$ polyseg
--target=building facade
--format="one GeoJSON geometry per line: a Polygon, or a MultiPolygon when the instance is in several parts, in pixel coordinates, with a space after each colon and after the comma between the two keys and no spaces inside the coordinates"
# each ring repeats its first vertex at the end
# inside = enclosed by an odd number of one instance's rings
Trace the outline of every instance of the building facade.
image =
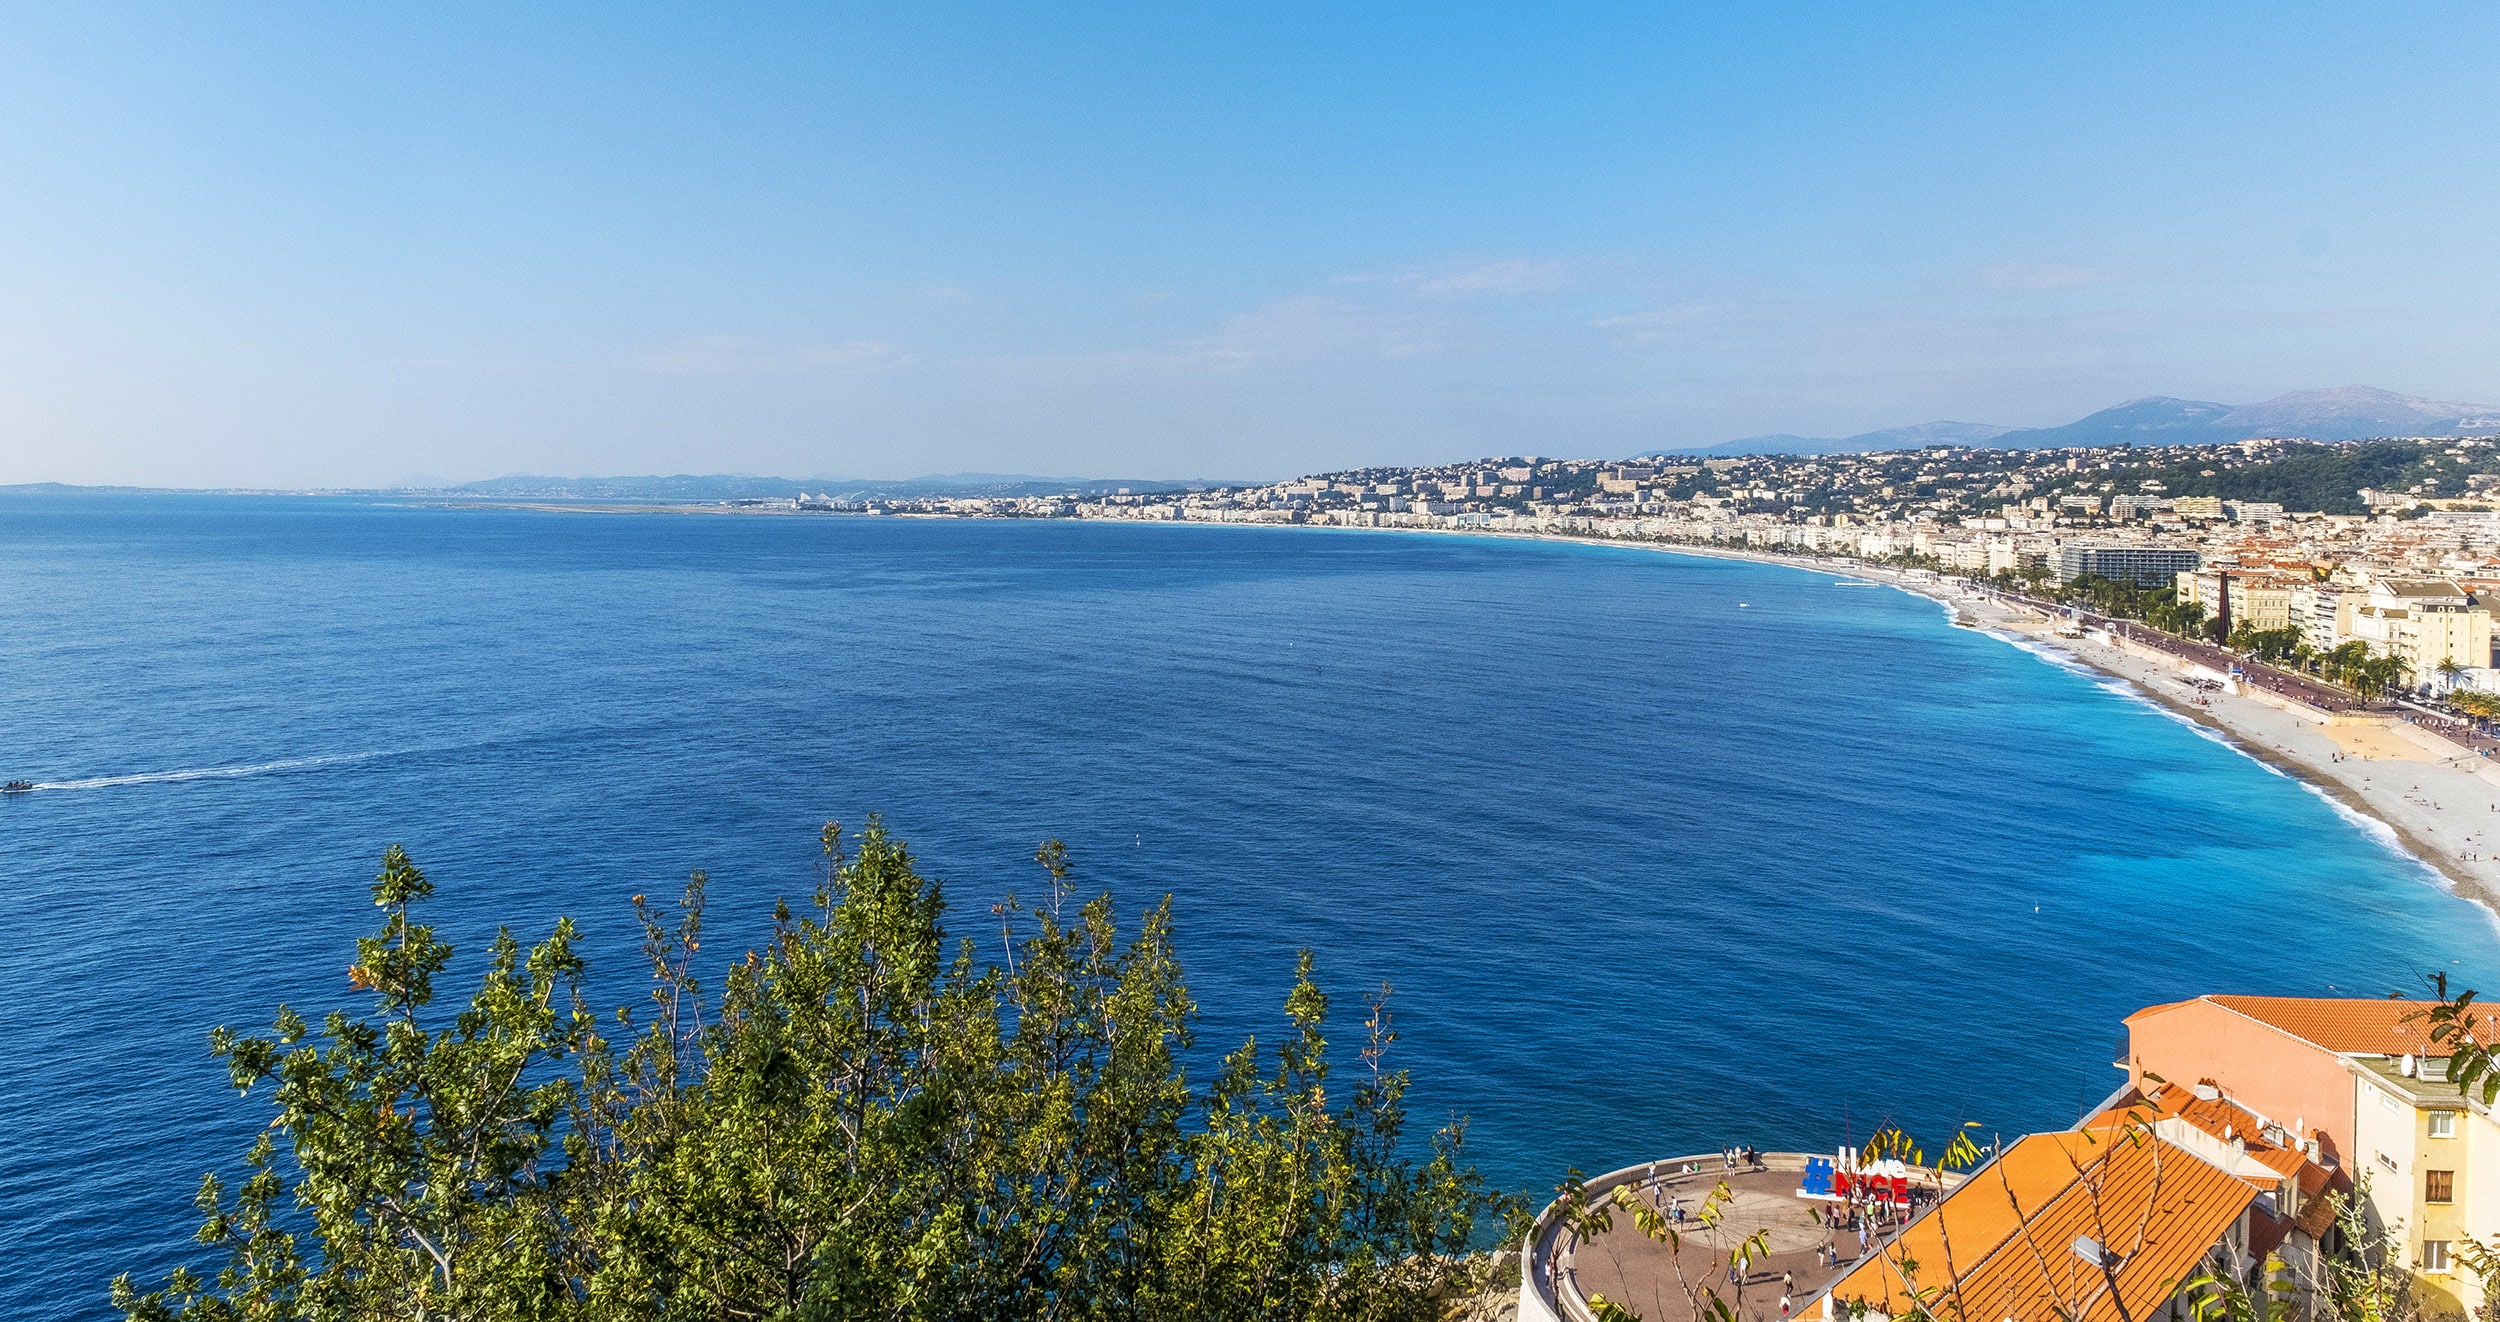
{"type": "Polygon", "coordinates": [[[2351,632],[2379,653],[2403,661],[2407,684],[2438,687],[2444,683],[2444,668],[2478,668],[2492,666],[2493,618],[2462,585],[2452,579],[2388,578],[2374,580],[2365,599],[2352,612],[2351,632]]]}
{"type": "Polygon", "coordinates": [[[2076,541],[2061,547],[2056,574],[2061,583],[2088,574],[2149,587],[2172,584],[2179,573],[2196,570],[2202,557],[2194,549],[2140,544],[2076,541]]]}
{"type": "MultiPolygon", "coordinates": [[[[2299,1151],[2353,1187],[2371,1224],[2402,1246],[2403,1264],[2415,1272],[2434,1311],[2469,1314],[2484,1303],[2480,1282],[2457,1259],[2458,1244],[2500,1234],[2500,1124],[2487,1106],[2447,1080],[2447,1049],[2431,1041],[2425,1016],[2435,1001],[2211,995],[2142,1010],[2129,1017],[2126,1067],[2133,1085],[2147,1091],[2184,1079],[2247,1112],[2264,1136],[2280,1132],[2299,1151]]],[[[2485,1042],[2500,1025],[2487,1017],[2481,1026],[2485,1042]]]]}

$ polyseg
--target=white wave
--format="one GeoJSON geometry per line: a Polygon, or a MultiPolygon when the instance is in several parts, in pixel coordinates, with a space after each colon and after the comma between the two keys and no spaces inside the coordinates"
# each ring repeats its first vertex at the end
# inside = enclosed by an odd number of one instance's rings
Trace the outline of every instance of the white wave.
{"type": "Polygon", "coordinates": [[[2495,935],[2500,935],[2500,911],[2474,898],[2461,894],[2455,879],[2413,851],[2389,823],[2353,808],[2321,787],[2300,777],[2269,767],[2297,783],[2321,800],[2336,814],[2382,848],[2410,865],[2420,879],[2449,894],[2464,900],[2480,913],[2495,935]]]}
{"type": "Polygon", "coordinates": [[[385,755],[379,752],[297,758],[254,764],[141,773],[37,783],[32,788],[37,791],[102,789],[137,785],[239,777],[289,771],[321,766],[350,764],[372,760],[385,755]]]}
{"type": "Polygon", "coordinates": [[[2153,696],[2135,681],[2103,669],[2065,649],[2029,635],[1991,628],[1981,628],[1979,632],[2046,662],[2065,672],[2088,680],[2101,690],[2172,719],[2214,742],[2237,748],[2231,740],[2153,696]]]}
{"type": "MultiPolygon", "coordinates": [[[[2133,681],[2103,671],[2066,652],[2026,636],[1993,629],[1983,629],[1986,634],[2069,672],[2090,679],[2100,688],[2176,722],[2200,738],[2232,752],[2266,772],[2300,786],[2373,843],[2403,861],[2422,880],[2452,895],[2458,895],[2458,885],[2447,873],[2415,852],[2389,822],[2353,807],[2317,783],[2260,755],[2235,735],[2198,720],[2166,702],[2158,701],[2133,681]]],[[[2469,899],[2496,934],[2500,934],[2500,911],[2469,899]]]]}
{"type": "Polygon", "coordinates": [[[2337,815],[2358,829],[2375,843],[2422,869],[2444,889],[2454,890],[2453,884],[2444,874],[2410,850],[2393,827],[2379,818],[2352,808],[2336,796],[2302,778],[2284,773],[2278,768],[2269,767],[2300,785],[2326,804],[2337,815]]]}

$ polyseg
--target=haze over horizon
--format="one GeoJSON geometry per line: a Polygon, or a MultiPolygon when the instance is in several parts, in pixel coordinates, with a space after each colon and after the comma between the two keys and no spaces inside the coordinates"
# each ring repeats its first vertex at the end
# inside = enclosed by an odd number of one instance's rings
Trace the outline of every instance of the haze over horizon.
{"type": "Polygon", "coordinates": [[[2475,93],[2500,49],[2486,12],[2459,4],[2375,12],[2320,5],[2023,13],[1933,4],[1889,9],[1410,9],[1051,13],[1009,8],[520,11],[58,6],[16,12],[0,63],[0,349],[0,482],[369,487],[415,475],[697,473],[1258,476],[1498,453],[1625,454],[1774,434],[1839,437],[1945,417],[2045,428],[2148,394],[2239,403],[2356,382],[2445,401],[2500,401],[2500,266],[2486,219],[2500,196],[2500,112],[2475,93]]]}

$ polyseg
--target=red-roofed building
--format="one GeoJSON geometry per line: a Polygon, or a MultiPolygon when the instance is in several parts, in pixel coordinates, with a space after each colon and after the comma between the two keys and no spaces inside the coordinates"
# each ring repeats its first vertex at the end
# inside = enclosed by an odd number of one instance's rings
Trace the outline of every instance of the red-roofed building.
{"type": "MultiPolygon", "coordinates": [[[[2436,1001],[2211,995],[2143,1009],[2127,1019],[2129,1042],[2124,1066],[2140,1096],[2166,1100],[2180,1123],[2211,1133],[2217,1125],[2269,1165],[2286,1167],[2299,1205],[2303,1186],[2365,1185],[2372,1219],[2404,1243],[2410,1266],[2464,1310],[2482,1302],[2480,1284],[2454,1260],[2459,1242],[2500,1234],[2500,1126],[2487,1106],[2447,1081],[2447,1048],[2430,1042],[2427,1015],[2436,1001]],[[2291,1165],[2295,1154],[2317,1172],[2291,1165]]],[[[2500,1037],[2500,1017],[2486,1015],[2476,1028],[2482,1042],[2500,1037]]]]}
{"type": "Polygon", "coordinates": [[[1932,1209],[1834,1281],[1820,1300],[1822,1319],[1931,1317],[1959,1322],[2142,1322],[2186,1315],[2193,1302],[2190,1282],[2207,1269],[2238,1275],[2250,1261],[2252,1227],[2265,1194],[2260,1185],[2142,1129],[2140,1119],[2024,1137],[1973,1174],[1932,1209]]]}

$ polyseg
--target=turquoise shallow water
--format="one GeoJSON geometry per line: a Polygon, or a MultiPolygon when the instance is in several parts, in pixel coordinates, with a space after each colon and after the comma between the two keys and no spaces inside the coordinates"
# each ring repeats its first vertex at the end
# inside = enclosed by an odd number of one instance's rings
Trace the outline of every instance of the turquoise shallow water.
{"type": "Polygon", "coordinates": [[[1086,879],[1139,904],[1170,890],[1210,1046],[1272,1027],[1296,946],[1315,947],[1351,1037],[1363,988],[1394,982],[1421,1119],[1468,1112],[1478,1160],[1506,1186],[1543,1190],[1561,1173],[1736,1142],[1820,1147],[1894,1117],[1932,1133],[1964,1117],[2007,1132],[2064,1123],[2109,1089],[2120,1015],[2205,990],[2385,993],[2436,969],[2495,987],[2493,925],[2309,791],[2107,685],[1945,622],[1934,604],[1822,574],[1613,548],[1306,530],[446,511],[310,499],[0,497],[0,775],[69,785],[0,804],[0,1316],[97,1318],[113,1271],[159,1275],[185,1251],[199,1172],[232,1162],[266,1113],[231,1096],[201,1040],[213,1024],[259,1025],[273,1004],[341,1005],[351,939],[373,919],[365,890],[383,845],[404,842],[442,886],[436,921],[472,952],[497,921],[537,933],[560,911],[580,917],[612,1001],[637,994],[625,898],[711,869],[717,950],[761,928],[773,895],[809,889],[817,824],[881,810],[947,881],[967,927],[1002,888],[1033,889],[1033,843],[1063,836],[1086,879]]]}

